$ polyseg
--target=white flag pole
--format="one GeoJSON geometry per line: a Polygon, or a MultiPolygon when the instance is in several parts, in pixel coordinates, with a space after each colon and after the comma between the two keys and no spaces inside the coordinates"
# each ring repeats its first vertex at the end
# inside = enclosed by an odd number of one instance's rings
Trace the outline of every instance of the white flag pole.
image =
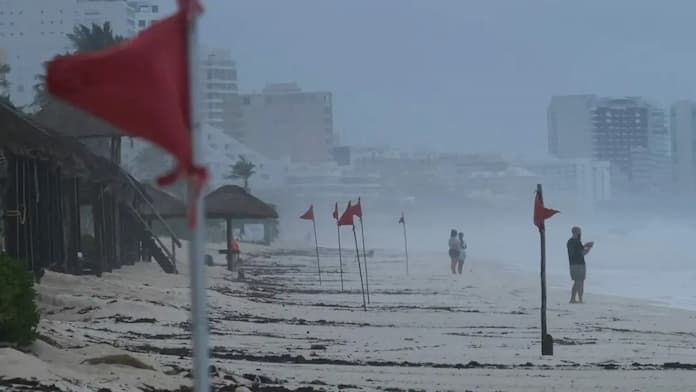
{"type": "MultiPolygon", "coordinates": [[[[207,282],[204,261],[206,238],[206,227],[204,199],[202,194],[197,194],[196,185],[192,180],[189,184],[189,208],[194,208],[195,224],[191,233],[190,260],[191,305],[191,319],[193,338],[193,364],[194,392],[210,392],[209,371],[209,351],[207,305],[207,282]]],[[[198,34],[198,16],[196,12],[192,12],[188,34],[188,54],[191,130],[193,161],[194,165],[201,165],[204,154],[203,146],[204,140],[202,133],[200,118],[200,74],[198,64],[199,55],[198,34]]]]}

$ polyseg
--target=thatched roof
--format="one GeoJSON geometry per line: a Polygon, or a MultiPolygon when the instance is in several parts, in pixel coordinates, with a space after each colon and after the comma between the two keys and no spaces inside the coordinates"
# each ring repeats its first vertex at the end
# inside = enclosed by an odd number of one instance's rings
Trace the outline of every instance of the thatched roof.
{"type": "Polygon", "coordinates": [[[211,218],[253,219],[274,219],[278,218],[277,212],[272,207],[255,197],[239,186],[229,185],[224,185],[209,194],[205,197],[206,209],[206,215],[211,218]]]}
{"type": "Polygon", "coordinates": [[[100,157],[90,151],[78,140],[72,137],[63,136],[53,131],[41,127],[22,113],[15,109],[0,103],[0,147],[16,155],[25,157],[49,160],[58,165],[67,174],[88,178],[96,182],[109,182],[123,175],[122,171],[116,164],[105,158],[100,157]]]}
{"type": "MultiPolygon", "coordinates": [[[[168,192],[148,184],[144,184],[143,187],[144,191],[150,202],[160,216],[164,218],[184,217],[187,213],[187,205],[181,200],[174,195],[168,192]]],[[[154,216],[154,211],[146,205],[139,205],[139,212],[144,216],[154,216]]]]}
{"type": "Polygon", "coordinates": [[[43,127],[53,130],[62,135],[77,137],[91,137],[98,136],[102,137],[119,136],[124,136],[123,132],[105,121],[69,104],[56,99],[50,99],[48,103],[37,113],[34,116],[35,121],[43,127]]]}

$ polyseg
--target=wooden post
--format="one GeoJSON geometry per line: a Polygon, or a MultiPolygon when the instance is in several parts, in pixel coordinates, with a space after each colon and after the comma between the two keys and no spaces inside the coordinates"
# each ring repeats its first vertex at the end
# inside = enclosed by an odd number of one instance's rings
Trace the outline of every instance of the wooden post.
{"type": "Polygon", "coordinates": [[[343,275],[342,260],[342,252],[341,241],[340,230],[340,226],[337,225],[338,238],[339,256],[339,268],[340,276],[341,290],[343,293],[344,289],[343,275]]]}
{"type": "Polygon", "coordinates": [[[354,223],[352,226],[352,230],[354,235],[355,246],[356,252],[357,262],[359,269],[360,281],[361,285],[361,289],[363,304],[364,311],[367,311],[366,305],[365,288],[363,282],[363,277],[361,265],[360,260],[360,256],[359,252],[357,236],[355,228],[355,227],[354,223]]]}
{"type": "Polygon", "coordinates": [[[102,186],[94,183],[91,187],[91,193],[93,217],[94,235],[95,250],[93,255],[94,260],[92,260],[95,273],[99,278],[105,269],[104,260],[103,227],[103,217],[101,187],[102,186]]]}
{"type": "Polygon", "coordinates": [[[321,286],[322,282],[321,274],[320,261],[319,254],[318,241],[317,236],[316,221],[313,216],[312,220],[314,232],[315,244],[316,253],[317,261],[318,274],[320,286],[321,286]]]}
{"type": "MultiPolygon", "coordinates": [[[[541,292],[541,328],[542,350],[542,355],[547,356],[553,356],[553,339],[547,332],[547,319],[546,310],[547,304],[546,281],[546,255],[545,230],[543,226],[539,228],[540,240],[541,261],[540,264],[541,292]]],[[[537,184],[537,193],[539,198],[543,201],[542,184],[537,184]]]]}
{"type": "Polygon", "coordinates": [[[234,260],[232,254],[232,246],[233,235],[232,220],[229,216],[226,219],[226,256],[227,268],[229,271],[233,271],[235,267],[234,264],[234,260]]]}
{"type": "Polygon", "coordinates": [[[369,305],[370,301],[369,280],[368,274],[367,261],[367,257],[365,245],[364,226],[363,219],[361,215],[359,218],[360,220],[361,232],[363,252],[363,261],[365,269],[365,284],[367,296],[367,302],[369,305]]]}

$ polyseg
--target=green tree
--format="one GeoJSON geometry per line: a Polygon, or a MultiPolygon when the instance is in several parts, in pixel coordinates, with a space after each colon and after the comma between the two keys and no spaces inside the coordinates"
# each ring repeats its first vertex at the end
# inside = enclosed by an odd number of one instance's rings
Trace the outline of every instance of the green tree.
{"type": "Polygon", "coordinates": [[[247,159],[244,155],[240,155],[238,160],[232,167],[232,172],[228,178],[237,179],[243,179],[244,183],[244,189],[249,191],[249,180],[256,172],[256,165],[252,162],[247,159]]]}
{"type": "MultiPolygon", "coordinates": [[[[114,46],[124,41],[124,37],[114,34],[109,22],[105,22],[102,26],[93,23],[91,27],[83,25],[75,26],[72,33],[68,34],[67,36],[75,53],[83,53],[101,50],[114,46]]],[[[36,82],[33,87],[34,93],[34,99],[32,103],[33,108],[38,110],[45,106],[50,99],[50,95],[46,89],[45,80],[45,74],[40,74],[35,76],[36,82]]],[[[44,70],[46,67],[46,63],[44,63],[44,70]]]]}
{"type": "Polygon", "coordinates": [[[11,70],[10,66],[7,64],[0,64],[0,102],[11,105],[9,93],[9,82],[7,76],[11,70]]]}
{"type": "Polygon", "coordinates": [[[21,346],[25,346],[33,342],[37,335],[36,329],[39,321],[39,312],[35,302],[36,294],[34,287],[34,278],[28,267],[26,262],[13,259],[6,255],[0,253],[0,340],[21,346]]]}
{"type": "Polygon", "coordinates": [[[96,51],[108,48],[118,44],[125,40],[123,36],[115,35],[109,22],[105,22],[102,26],[94,24],[90,27],[84,25],[74,26],[73,33],[67,34],[67,36],[74,49],[77,53],[82,53],[96,51]]]}

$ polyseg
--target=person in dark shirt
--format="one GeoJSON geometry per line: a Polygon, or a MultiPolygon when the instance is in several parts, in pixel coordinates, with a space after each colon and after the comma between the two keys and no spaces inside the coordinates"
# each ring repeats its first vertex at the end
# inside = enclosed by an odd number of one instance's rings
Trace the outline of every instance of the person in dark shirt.
{"type": "Polygon", "coordinates": [[[571,296],[570,303],[583,303],[584,285],[584,281],[586,277],[586,272],[585,255],[589,252],[593,245],[592,241],[583,245],[581,238],[581,228],[576,226],[571,229],[572,237],[567,241],[567,246],[570,268],[570,273],[573,284],[571,291],[571,296]],[[578,298],[576,302],[576,294],[578,298]]]}

